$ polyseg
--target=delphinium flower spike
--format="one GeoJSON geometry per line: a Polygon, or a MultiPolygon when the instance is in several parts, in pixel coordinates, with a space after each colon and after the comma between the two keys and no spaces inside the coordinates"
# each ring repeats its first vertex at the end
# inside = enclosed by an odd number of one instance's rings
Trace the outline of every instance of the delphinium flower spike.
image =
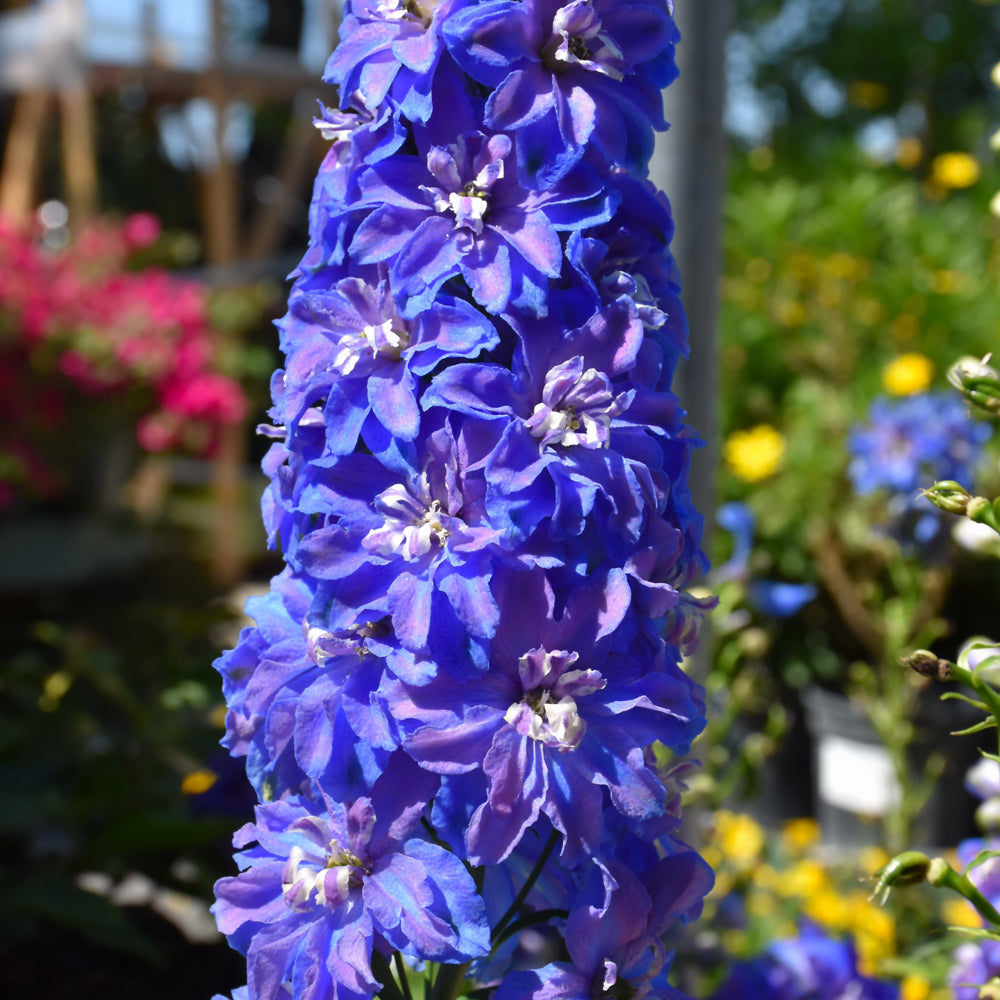
{"type": "Polygon", "coordinates": [[[284,366],[273,378],[263,516],[270,543],[282,550],[285,568],[247,609],[254,622],[217,662],[228,706],[226,747],[242,758],[260,800],[254,819],[236,834],[240,873],[218,881],[215,911],[221,929],[248,960],[247,1000],[402,1000],[422,976],[433,1000],[469,994],[506,998],[675,997],[663,934],[697,914],[712,872],[679,836],[679,773],[663,761],[686,753],[705,722],[702,690],[682,670],[708,602],[687,592],[706,567],[686,479],[690,452],[698,443],[670,386],[686,342],[667,200],[645,179],[654,128],[663,128],[659,89],[673,78],[676,32],[669,0],[350,0],[326,75],[340,106],[320,109],[316,124],[332,145],[315,182],[309,240],[279,326],[284,366]],[[531,940],[565,938],[567,962],[530,952],[531,940]]]}

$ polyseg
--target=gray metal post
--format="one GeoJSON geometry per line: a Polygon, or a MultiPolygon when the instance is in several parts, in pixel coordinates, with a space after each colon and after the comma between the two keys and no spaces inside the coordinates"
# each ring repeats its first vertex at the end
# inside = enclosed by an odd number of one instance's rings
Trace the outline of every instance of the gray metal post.
{"type": "Polygon", "coordinates": [[[718,286],[721,269],[722,198],[725,180],[725,142],[722,123],[724,99],[724,52],[731,0],[675,0],[675,18],[682,36],[676,52],[681,77],[664,91],[665,115],[672,127],[659,137],[649,176],[670,198],[676,225],[673,247],[682,278],[682,297],[690,324],[691,357],[680,366],[674,386],[687,413],[689,422],[706,443],[693,457],[691,483],[695,504],[710,521],[714,503],[714,475],[718,456],[716,399],[718,286]]]}

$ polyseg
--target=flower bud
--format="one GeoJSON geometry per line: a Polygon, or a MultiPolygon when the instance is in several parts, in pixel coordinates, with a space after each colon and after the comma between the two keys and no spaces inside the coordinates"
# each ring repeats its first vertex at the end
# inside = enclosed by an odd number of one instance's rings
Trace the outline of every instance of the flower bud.
{"type": "Polygon", "coordinates": [[[930,651],[924,649],[920,649],[899,658],[899,664],[905,668],[912,669],[921,676],[944,682],[950,678],[952,665],[949,661],[940,658],[930,651]]]}
{"type": "Polygon", "coordinates": [[[994,977],[981,986],[977,995],[977,1000],[1000,1000],[1000,977],[994,977]]]}
{"type": "Polygon", "coordinates": [[[992,503],[987,499],[983,497],[971,497],[968,501],[966,507],[966,514],[973,521],[979,523],[988,523],[993,515],[992,503]]]}
{"type": "Polygon", "coordinates": [[[921,494],[941,510],[954,514],[963,515],[967,513],[968,504],[972,498],[968,492],[960,483],[950,480],[937,482],[921,494]]]}
{"type": "Polygon", "coordinates": [[[987,363],[991,355],[987,356],[981,360],[971,357],[963,357],[951,367],[947,376],[950,383],[957,388],[969,403],[993,415],[1000,415],[1000,374],[987,363]]]}
{"type": "Polygon", "coordinates": [[[1000,829],[1000,798],[990,798],[981,803],[977,808],[974,816],[977,826],[982,830],[990,834],[996,834],[1000,829]]]}
{"type": "Polygon", "coordinates": [[[892,888],[918,884],[926,879],[932,862],[924,853],[916,851],[906,851],[894,857],[874,874],[877,880],[870,899],[878,898],[880,905],[884,904],[892,888]]]}

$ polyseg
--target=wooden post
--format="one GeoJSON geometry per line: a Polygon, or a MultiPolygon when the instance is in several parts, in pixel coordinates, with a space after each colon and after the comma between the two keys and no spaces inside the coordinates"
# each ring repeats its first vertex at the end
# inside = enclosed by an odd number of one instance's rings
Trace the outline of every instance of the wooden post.
{"type": "Polygon", "coordinates": [[[17,96],[4,150],[2,170],[0,174],[0,214],[8,221],[20,226],[27,223],[35,206],[37,179],[39,173],[41,145],[48,119],[49,95],[45,90],[24,91],[17,96]]]}
{"type": "Polygon", "coordinates": [[[201,175],[202,211],[206,259],[209,264],[229,264],[236,259],[238,244],[238,186],[235,168],[226,156],[224,146],[225,118],[228,102],[225,81],[225,44],[226,30],[223,0],[211,0],[212,61],[206,75],[205,92],[215,111],[215,139],[214,164],[201,175]]]}
{"type": "Polygon", "coordinates": [[[287,215],[297,193],[306,181],[310,168],[315,168],[319,162],[323,146],[321,136],[312,121],[314,104],[307,115],[302,113],[301,106],[304,102],[301,94],[294,115],[288,127],[282,152],[274,174],[277,187],[276,198],[261,206],[253,221],[247,244],[246,256],[250,259],[263,259],[275,252],[286,226],[287,215]]]}
{"type": "MultiPolygon", "coordinates": [[[[228,95],[226,91],[224,73],[226,26],[222,0],[211,0],[212,60],[206,79],[206,92],[215,109],[215,162],[201,177],[202,214],[206,261],[211,265],[231,264],[238,256],[238,186],[235,168],[225,155],[224,144],[225,116],[228,95]]],[[[212,574],[219,583],[229,585],[238,582],[244,570],[243,542],[245,530],[242,499],[242,471],[246,460],[245,427],[241,424],[222,428],[212,473],[213,539],[212,574]]]]}
{"type": "Polygon", "coordinates": [[[92,100],[89,88],[81,69],[79,79],[61,89],[58,96],[60,105],[63,172],[66,189],[66,199],[72,221],[77,224],[93,216],[98,206],[98,180],[93,128],[92,100]]]}

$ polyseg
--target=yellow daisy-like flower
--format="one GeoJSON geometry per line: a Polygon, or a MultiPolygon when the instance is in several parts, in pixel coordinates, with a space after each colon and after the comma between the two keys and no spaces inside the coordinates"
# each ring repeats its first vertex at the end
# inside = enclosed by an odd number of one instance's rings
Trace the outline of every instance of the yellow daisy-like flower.
{"type": "Polygon", "coordinates": [[[930,179],[932,183],[936,183],[947,189],[959,189],[969,187],[978,181],[981,171],[977,160],[969,154],[962,152],[950,152],[937,155],[931,162],[930,179]]]}
{"type": "Polygon", "coordinates": [[[208,769],[200,769],[186,775],[181,784],[181,792],[185,795],[199,795],[209,790],[218,780],[218,774],[208,769]]]}
{"type": "Polygon", "coordinates": [[[752,817],[723,810],[715,813],[715,841],[727,862],[741,868],[751,867],[761,856],[765,845],[765,837],[763,829],[752,817]]]}
{"type": "Polygon", "coordinates": [[[777,472],[783,463],[786,447],[785,437],[772,425],[762,424],[747,430],[734,432],[726,440],[723,447],[723,458],[735,476],[742,481],[750,483],[757,482],[767,478],[777,472]]]}
{"type": "MultiPolygon", "coordinates": [[[[826,894],[833,893],[833,887],[829,872],[821,862],[812,858],[806,858],[796,863],[787,869],[780,890],[785,896],[806,899],[822,897],[826,894]]],[[[828,909],[833,905],[832,900],[824,897],[820,902],[822,908],[828,909]]],[[[822,920],[827,918],[816,917],[822,920]]]]}
{"type": "Polygon", "coordinates": [[[786,849],[791,853],[798,855],[819,841],[821,833],[819,825],[815,819],[808,817],[790,819],[783,826],[781,832],[782,841],[786,849]]]}
{"type": "Polygon", "coordinates": [[[909,396],[926,391],[930,384],[935,370],[933,362],[921,353],[909,352],[898,356],[882,370],[882,385],[888,393],[898,396],[909,396]]]}

